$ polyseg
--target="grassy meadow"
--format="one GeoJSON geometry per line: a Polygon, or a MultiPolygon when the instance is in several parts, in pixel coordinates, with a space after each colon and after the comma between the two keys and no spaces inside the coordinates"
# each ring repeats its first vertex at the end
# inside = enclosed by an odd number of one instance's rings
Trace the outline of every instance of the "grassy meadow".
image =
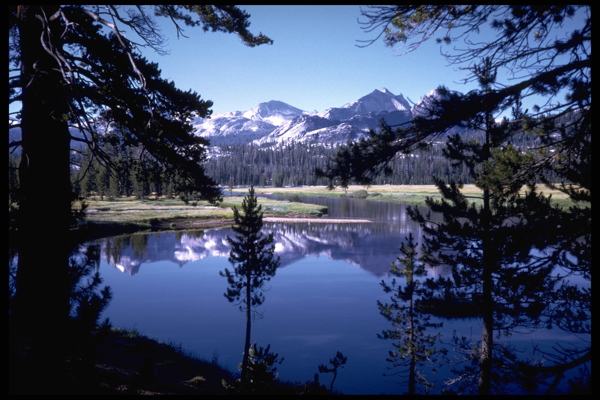
{"type": "MultiPolygon", "coordinates": [[[[368,194],[367,199],[381,201],[385,201],[418,205],[425,205],[426,197],[441,198],[436,186],[432,185],[375,185],[368,187],[356,185],[351,185],[345,190],[338,187],[330,190],[325,186],[303,187],[269,188],[255,188],[256,194],[295,194],[311,196],[347,197],[351,197],[362,191],[366,191],[368,194]]],[[[546,187],[540,186],[537,190],[547,195],[551,193],[553,201],[562,206],[568,206],[572,204],[567,195],[557,190],[551,190],[546,187]]],[[[482,191],[473,184],[468,184],[463,186],[462,192],[469,196],[472,200],[476,200],[482,196],[482,191]]],[[[248,189],[233,189],[233,192],[242,193],[248,189]]]]}
{"type": "MultiPolygon", "coordinates": [[[[186,204],[180,200],[161,198],[139,199],[134,198],[102,199],[95,197],[84,200],[87,206],[86,219],[88,224],[97,226],[110,226],[114,231],[126,226],[130,229],[183,229],[196,228],[201,229],[232,224],[233,218],[232,206],[240,207],[243,197],[239,195],[247,193],[248,188],[233,188],[231,192],[238,194],[231,197],[229,189],[225,189],[222,203],[215,205],[203,201],[186,204]]],[[[329,190],[326,186],[277,188],[271,187],[255,187],[256,194],[269,194],[341,197],[361,197],[369,200],[424,205],[426,197],[440,197],[436,187],[432,185],[376,185],[369,187],[354,185],[346,189],[336,188],[329,190]]],[[[265,216],[286,217],[320,217],[326,215],[327,210],[321,206],[292,201],[280,201],[262,198],[258,201],[262,206],[265,216]]],[[[546,194],[552,194],[554,200],[562,207],[572,204],[563,193],[545,188],[539,188],[546,194]]],[[[481,195],[481,191],[474,185],[465,185],[462,191],[476,201],[481,195]]]]}

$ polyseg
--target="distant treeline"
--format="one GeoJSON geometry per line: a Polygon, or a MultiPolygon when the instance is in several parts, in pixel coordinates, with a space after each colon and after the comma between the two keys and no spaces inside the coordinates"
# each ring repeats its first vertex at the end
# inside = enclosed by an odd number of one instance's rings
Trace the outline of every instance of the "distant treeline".
{"type": "MultiPolygon", "coordinates": [[[[300,143],[294,143],[281,147],[262,148],[252,145],[246,145],[226,146],[222,147],[223,155],[211,158],[206,164],[207,174],[224,186],[239,185],[272,186],[276,187],[310,185],[327,185],[327,181],[315,175],[315,168],[326,168],[328,161],[332,160],[337,151],[337,147],[329,147],[300,143]]],[[[468,179],[467,171],[462,168],[454,168],[442,157],[441,146],[433,145],[430,151],[421,151],[417,153],[397,157],[390,166],[392,171],[392,175],[377,177],[375,184],[433,184],[432,176],[448,177],[447,179],[463,180],[468,179]]]]}
{"type": "MultiPolygon", "coordinates": [[[[313,185],[326,185],[328,181],[315,175],[315,168],[325,169],[337,152],[337,147],[303,143],[292,143],[279,147],[262,147],[252,144],[224,145],[213,151],[205,163],[206,174],[225,187],[244,185],[285,187],[290,186],[313,185]]],[[[104,197],[135,196],[140,198],[156,195],[177,196],[173,191],[172,172],[164,169],[151,159],[140,157],[141,151],[129,149],[125,151],[108,143],[103,146],[105,158],[102,162],[96,157],[92,157],[90,151],[72,152],[72,183],[77,192],[84,196],[95,195],[104,197]]],[[[396,157],[390,164],[391,175],[376,177],[374,184],[415,185],[434,183],[433,177],[440,177],[445,180],[467,183],[473,183],[465,166],[454,167],[442,154],[442,150],[445,146],[443,142],[431,144],[430,149],[396,157]]],[[[525,150],[536,145],[536,139],[531,135],[523,135],[513,145],[525,150]]],[[[17,185],[18,177],[10,172],[15,169],[9,168],[9,186],[17,185]]],[[[15,166],[19,163],[17,157],[10,157],[9,165],[15,166]]],[[[462,133],[477,140],[478,132],[462,133]]]]}
{"type": "MultiPolygon", "coordinates": [[[[263,186],[274,186],[327,185],[327,181],[315,175],[315,168],[325,169],[328,163],[337,153],[338,147],[301,143],[291,143],[281,147],[260,147],[252,144],[221,146],[221,155],[212,157],[206,163],[207,174],[220,184],[226,186],[248,185],[263,186]]],[[[439,177],[448,182],[452,181],[466,183],[474,183],[465,165],[453,166],[441,151],[446,147],[443,141],[431,145],[429,149],[409,154],[398,155],[389,165],[392,174],[375,177],[374,184],[413,185],[434,184],[434,177],[439,177]]],[[[540,145],[534,135],[520,135],[510,143],[524,150],[540,145]]],[[[460,134],[467,139],[482,140],[480,132],[464,132],[460,134]]]]}

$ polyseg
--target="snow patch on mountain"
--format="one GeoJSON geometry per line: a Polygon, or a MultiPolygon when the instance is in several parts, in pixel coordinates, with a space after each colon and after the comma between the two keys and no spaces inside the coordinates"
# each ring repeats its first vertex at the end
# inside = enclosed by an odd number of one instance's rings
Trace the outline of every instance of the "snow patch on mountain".
{"type": "Polygon", "coordinates": [[[196,135],[207,138],[214,144],[248,143],[267,135],[290,120],[304,113],[304,111],[283,102],[274,100],[268,102],[262,103],[244,112],[238,111],[216,114],[208,118],[196,118],[192,121],[196,135]]]}
{"type": "Polygon", "coordinates": [[[396,126],[410,121],[413,117],[413,109],[425,100],[423,99],[414,106],[402,94],[396,95],[385,88],[372,92],[356,100],[337,107],[329,108],[322,112],[307,112],[280,101],[274,100],[262,103],[244,112],[238,111],[215,115],[207,119],[197,118],[194,122],[197,135],[208,138],[214,145],[234,140],[238,143],[248,143],[253,142],[259,145],[282,145],[288,142],[311,142],[331,145],[344,143],[365,136],[369,129],[377,129],[382,121],[391,126],[396,126]]]}
{"type": "Polygon", "coordinates": [[[243,113],[243,117],[253,120],[264,121],[276,126],[280,126],[289,120],[306,113],[302,110],[280,101],[273,100],[268,102],[262,103],[243,113]]]}
{"type": "Polygon", "coordinates": [[[339,107],[330,108],[320,113],[295,118],[264,137],[256,141],[257,144],[282,144],[289,141],[335,144],[345,143],[351,140],[356,140],[364,136],[369,129],[377,128],[382,120],[391,125],[397,125],[408,121],[413,117],[410,113],[410,103],[401,95],[395,95],[385,88],[381,90],[375,90],[367,95],[339,107]]]}

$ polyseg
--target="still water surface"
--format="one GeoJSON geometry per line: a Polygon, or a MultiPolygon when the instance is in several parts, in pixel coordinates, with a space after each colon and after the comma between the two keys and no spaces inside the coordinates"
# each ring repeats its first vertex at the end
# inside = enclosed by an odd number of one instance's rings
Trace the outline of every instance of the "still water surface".
{"type": "MultiPolygon", "coordinates": [[[[377,334],[391,327],[377,309],[377,300],[389,303],[389,296],[383,292],[379,282],[390,279],[388,272],[391,264],[399,254],[400,243],[409,232],[420,242],[420,227],[408,218],[405,205],[374,202],[358,199],[304,198],[304,200],[328,206],[330,218],[356,217],[373,219],[372,223],[265,223],[264,231],[275,233],[276,253],[281,258],[281,266],[272,280],[267,284],[266,300],[259,310],[264,316],[253,322],[252,341],[263,347],[267,345],[285,361],[277,367],[281,379],[302,382],[311,380],[321,364],[326,364],[340,350],[349,360],[339,372],[334,388],[345,394],[402,394],[407,389],[390,376],[389,363],[385,361],[393,343],[377,338],[377,334]]],[[[113,289],[113,298],[104,314],[115,327],[133,328],[150,337],[182,346],[185,350],[205,359],[214,359],[221,365],[235,372],[241,359],[245,330],[244,314],[225,299],[226,281],[218,272],[232,267],[227,260],[229,249],[225,237],[234,233],[228,228],[183,233],[160,233],[103,239],[98,243],[102,249],[101,273],[105,284],[113,289]]],[[[454,330],[478,339],[481,329],[478,319],[443,321],[443,341],[449,342],[454,330]]],[[[551,346],[557,340],[569,343],[578,339],[553,330],[515,339],[524,343],[534,341],[551,346]]],[[[320,382],[329,386],[332,374],[320,374],[320,382]]],[[[448,371],[447,366],[431,379],[441,381],[448,371]]],[[[438,269],[429,273],[433,276],[449,272],[438,269]]]]}

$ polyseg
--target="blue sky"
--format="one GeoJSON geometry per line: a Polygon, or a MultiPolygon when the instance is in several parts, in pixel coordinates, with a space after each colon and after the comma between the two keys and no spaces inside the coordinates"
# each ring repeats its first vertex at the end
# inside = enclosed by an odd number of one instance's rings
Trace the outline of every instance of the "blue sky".
{"type": "Polygon", "coordinates": [[[360,41],[374,39],[379,32],[366,32],[359,24],[361,5],[269,5],[239,6],[250,14],[250,31],[256,34],[261,32],[274,40],[274,44],[248,48],[233,34],[205,32],[200,28],[185,28],[186,38],[177,38],[174,26],[165,18],[157,18],[167,39],[166,48],[171,54],[162,56],[149,49],[142,49],[143,56],[159,64],[165,78],[173,81],[182,90],[191,90],[214,102],[213,112],[245,111],[262,102],[279,100],[306,111],[322,111],[331,107],[339,107],[378,89],[386,88],[394,94],[401,94],[415,103],[429,91],[443,85],[450,89],[465,92],[475,88],[474,84],[466,85],[461,82],[467,77],[467,72],[458,70],[458,66],[449,66],[440,52],[440,46],[432,40],[426,42],[414,52],[407,54],[384,45],[381,39],[367,47],[359,47],[360,41]]]}
{"type": "MultiPolygon", "coordinates": [[[[405,55],[398,49],[386,47],[381,39],[367,47],[359,47],[360,41],[374,39],[379,32],[366,32],[359,24],[361,5],[269,5],[247,6],[239,6],[250,14],[250,31],[256,34],[261,32],[274,40],[274,44],[248,48],[233,34],[205,32],[198,28],[186,28],[186,34],[190,37],[177,39],[175,30],[168,20],[161,18],[171,55],[160,56],[149,51],[143,52],[146,57],[160,64],[164,76],[183,90],[191,90],[214,102],[213,112],[245,111],[262,102],[279,100],[306,111],[322,111],[331,107],[339,107],[378,89],[386,88],[394,94],[401,94],[415,103],[429,91],[443,85],[450,89],[465,92],[476,88],[475,83],[463,84],[468,73],[455,65],[450,66],[440,52],[440,46],[433,40],[425,42],[415,51],[405,55]]],[[[483,30],[476,39],[490,40],[491,36],[483,30]]],[[[524,107],[531,107],[534,99],[524,102],[524,107]]],[[[498,79],[502,81],[501,70],[498,79]]]]}
{"type": "Polygon", "coordinates": [[[381,40],[365,48],[358,47],[359,41],[373,39],[377,33],[366,33],[359,24],[360,6],[301,6],[239,6],[251,15],[250,31],[256,34],[261,32],[274,40],[273,44],[251,48],[244,46],[236,36],[231,34],[204,32],[200,29],[186,28],[187,38],[176,38],[175,31],[165,19],[161,24],[169,41],[167,45],[170,55],[162,56],[144,50],[144,56],[160,64],[164,78],[171,80],[181,89],[195,91],[204,98],[214,101],[213,112],[245,111],[262,102],[279,100],[306,111],[323,111],[330,107],[338,107],[378,89],[386,88],[395,94],[401,94],[416,102],[429,91],[443,84],[451,89],[467,91],[471,88],[459,83],[466,75],[449,66],[439,52],[439,46],[432,42],[407,55],[399,56],[400,52],[385,46],[381,40]]]}

